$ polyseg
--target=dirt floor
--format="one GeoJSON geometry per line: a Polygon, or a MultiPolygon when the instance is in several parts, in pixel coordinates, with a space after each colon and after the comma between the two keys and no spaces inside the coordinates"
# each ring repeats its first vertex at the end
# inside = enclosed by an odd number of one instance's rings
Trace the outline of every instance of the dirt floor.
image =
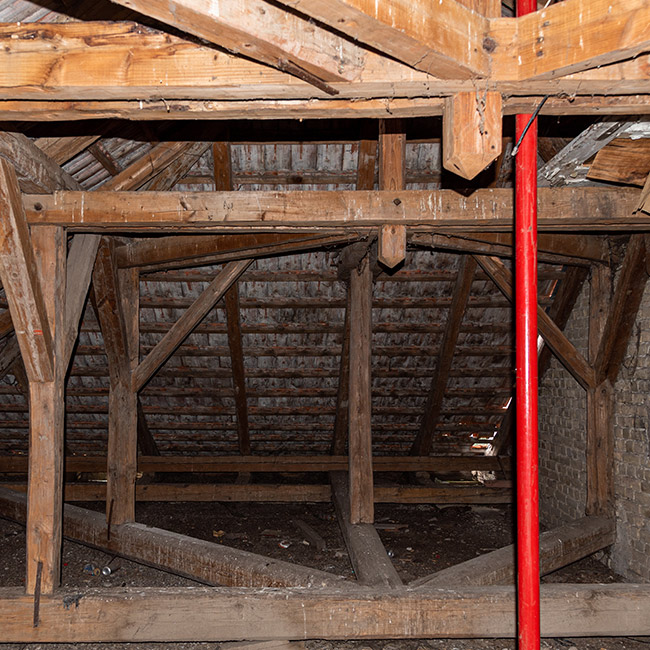
{"type": "MultiPolygon", "coordinates": [[[[310,566],[352,578],[353,574],[333,509],[329,504],[193,503],[189,504],[143,503],[138,505],[137,518],[139,522],[281,559],[310,566]],[[300,522],[310,527],[325,541],[325,548],[318,549],[317,540],[308,541],[300,522]]],[[[376,511],[376,526],[401,578],[406,582],[511,543],[513,534],[512,509],[508,506],[378,505],[376,511]]],[[[63,550],[62,586],[72,588],[135,586],[188,586],[194,582],[66,541],[63,550]],[[103,577],[100,570],[110,566],[111,574],[103,577]]],[[[510,650],[516,648],[513,640],[439,640],[334,642],[318,640],[306,642],[307,650],[510,650]]],[[[25,559],[25,534],[22,526],[0,519],[0,586],[17,586],[24,583],[25,559]]],[[[545,578],[545,582],[611,583],[623,581],[592,556],[545,578]]],[[[641,639],[624,638],[608,639],[560,639],[544,640],[541,647],[583,650],[647,649],[650,637],[641,639]]],[[[181,650],[193,648],[219,649],[218,643],[135,644],[76,644],[78,650],[109,650],[121,648],[125,650],[181,650]]],[[[3,644],[0,621],[0,650],[25,650],[70,648],[70,644],[3,644]]],[[[99,504],[85,504],[99,510],[99,504]]]]}

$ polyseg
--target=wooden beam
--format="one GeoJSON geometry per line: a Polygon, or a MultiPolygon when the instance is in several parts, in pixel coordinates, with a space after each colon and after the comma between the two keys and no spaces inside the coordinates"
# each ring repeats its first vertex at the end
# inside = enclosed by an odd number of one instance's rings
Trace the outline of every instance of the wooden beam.
{"type": "MultiPolygon", "coordinates": [[[[74,590],[40,598],[40,626],[33,627],[34,602],[17,588],[0,589],[0,614],[3,620],[3,640],[9,643],[78,642],[180,642],[287,639],[334,639],[503,638],[516,636],[516,607],[514,587],[498,586],[410,592],[388,592],[384,590],[344,591],[335,588],[319,590],[192,588],[127,588],[88,591],[82,594],[74,590]]],[[[541,587],[541,634],[545,637],[642,636],[650,634],[650,586],[643,584],[550,584],[541,587]]]]}
{"type": "MultiPolygon", "coordinates": [[[[144,473],[274,473],[336,472],[347,470],[349,460],[346,455],[288,456],[185,456],[145,454],[138,458],[138,470],[144,473]]],[[[428,471],[444,473],[449,472],[468,472],[476,470],[491,471],[499,470],[500,465],[498,459],[482,456],[374,456],[373,461],[373,471],[378,472],[428,471]]],[[[78,473],[95,473],[105,471],[107,460],[105,456],[68,456],[65,461],[68,471],[78,473]]],[[[12,456],[0,456],[0,473],[27,473],[27,456],[10,455],[12,456]]]]}
{"type": "MultiPolygon", "coordinates": [[[[596,377],[595,371],[583,356],[564,335],[559,327],[553,322],[548,314],[538,305],[538,318],[540,334],[559,360],[582,386],[586,389],[595,385],[596,377]]],[[[511,273],[498,258],[490,257],[476,256],[477,261],[494,282],[508,300],[513,300],[513,287],[511,273]]]]}
{"type": "MultiPolygon", "coordinates": [[[[139,396],[137,402],[137,442],[138,448],[142,456],[151,456],[158,457],[161,455],[155,439],[148,426],[145,413],[139,396]]],[[[141,461],[138,458],[138,463],[141,461]]]]}
{"type": "MultiPolygon", "coordinates": [[[[136,484],[136,500],[150,502],[240,502],[293,503],[331,502],[331,489],[329,485],[245,484],[164,483],[160,484],[136,484]]],[[[513,498],[512,489],[505,487],[434,487],[412,486],[377,486],[374,495],[375,503],[432,504],[491,504],[512,503],[513,498]]],[[[106,483],[75,483],[66,484],[64,492],[66,501],[106,501],[106,483]]],[[[2,483],[7,489],[24,492],[27,488],[26,483],[2,483]]]]}
{"type": "Polygon", "coordinates": [[[185,0],[175,0],[171,2],[135,0],[111,0],[159,21],[220,46],[229,51],[270,65],[282,71],[291,73],[325,91],[329,87],[322,82],[353,80],[358,77],[364,58],[364,51],[354,44],[293,13],[258,0],[249,0],[245,5],[235,0],[220,0],[216,2],[199,4],[185,0]]]}
{"type": "MultiPolygon", "coordinates": [[[[236,549],[212,542],[200,540],[168,531],[135,523],[128,523],[110,528],[101,514],[66,504],[63,511],[64,535],[68,539],[180,575],[196,579],[207,584],[251,587],[308,586],[313,587],[336,586],[343,587],[347,583],[339,576],[236,549]]],[[[3,516],[22,523],[25,518],[25,496],[0,487],[0,511],[3,516]]]]}
{"type": "MultiPolygon", "coordinates": [[[[196,119],[198,112],[209,119],[236,119],[283,114],[295,118],[317,115],[327,95],[302,80],[269,67],[161,32],[145,32],[133,23],[82,22],[62,24],[5,23],[0,29],[0,120],[32,120],[39,112],[44,120],[120,117],[134,119],[196,119]],[[304,100],[292,107],[286,100],[304,100]],[[57,41],[57,50],[50,46],[57,41]]],[[[504,106],[506,113],[533,112],[544,95],[553,94],[541,112],[584,113],[585,109],[602,114],[608,95],[617,96],[609,108],[622,114],[647,113],[647,96],[641,109],[633,94],[648,95],[648,55],[643,55],[629,61],[550,80],[524,81],[513,79],[519,66],[507,64],[504,81],[494,80],[488,88],[509,97],[504,106]]],[[[437,77],[431,77],[423,59],[424,71],[417,71],[373,52],[367,52],[359,81],[331,83],[345,102],[326,100],[327,114],[335,107],[344,108],[348,115],[381,118],[404,111],[404,117],[414,116],[414,109],[426,107],[427,114],[442,115],[442,97],[458,92],[475,92],[475,78],[441,80],[438,66],[430,69],[437,77]]],[[[337,20],[336,3],[322,2],[326,10],[337,20]]],[[[444,15],[437,6],[426,9],[444,24],[444,15]]],[[[462,13],[473,17],[465,26],[469,29],[476,16],[466,9],[462,13]]],[[[413,22],[416,28],[428,29],[425,23],[413,22]]],[[[462,37],[462,47],[466,50],[469,39],[462,37]]],[[[517,57],[509,43],[504,49],[517,57]]],[[[390,6],[382,3],[381,11],[390,6]]]]}
{"type": "MultiPolygon", "coordinates": [[[[613,386],[606,377],[597,387],[591,388],[587,391],[587,420],[586,465],[587,483],[586,514],[614,516],[614,443],[613,414],[614,409],[613,386]]],[[[607,323],[611,304],[612,290],[610,267],[594,267],[590,279],[588,352],[590,361],[595,364],[607,323]]]]}
{"type": "Polygon", "coordinates": [[[434,74],[440,78],[466,78],[487,73],[488,59],[481,42],[487,31],[487,20],[453,0],[443,0],[434,7],[421,0],[409,4],[390,2],[374,4],[358,0],[281,0],[282,3],[351,37],[420,70],[434,74]]]}
{"type": "Polygon", "coordinates": [[[486,92],[482,94],[477,91],[458,93],[446,98],[443,116],[443,152],[442,163],[446,169],[467,179],[472,179],[485,169],[502,153],[502,101],[501,94],[497,92],[486,92]]]}
{"type": "Polygon", "coordinates": [[[112,239],[103,238],[100,245],[93,275],[93,283],[97,317],[101,330],[108,363],[110,382],[109,395],[108,426],[107,489],[106,516],[109,524],[118,525],[135,519],[135,486],[137,462],[137,393],[132,387],[132,373],[138,361],[138,340],[139,286],[137,271],[123,271],[129,276],[119,278],[114,259],[115,244],[112,239]]]}
{"type": "MultiPolygon", "coordinates": [[[[60,192],[52,196],[24,195],[23,201],[29,225],[60,225],[74,232],[105,231],[160,232],[185,230],[191,232],[241,229],[246,230],[282,228],[310,229],[350,227],[359,228],[394,223],[424,228],[433,226],[470,231],[491,229],[507,230],[512,228],[513,202],[512,189],[479,189],[467,198],[451,190],[402,190],[397,197],[394,192],[346,191],[193,193],[171,192],[60,192]]],[[[644,213],[632,214],[638,203],[639,192],[633,189],[575,188],[539,188],[538,221],[540,230],[646,230],[650,229],[650,217],[644,213]]]]}
{"type": "Polygon", "coordinates": [[[357,580],[363,585],[387,589],[393,589],[403,586],[402,581],[394,567],[373,524],[369,523],[351,523],[350,502],[350,496],[348,486],[348,478],[345,472],[330,472],[330,478],[332,489],[332,497],[340,527],[357,580]]]}
{"type": "Polygon", "coordinates": [[[141,390],[165,361],[173,354],[176,349],[222,297],[225,293],[249,266],[252,260],[246,259],[236,262],[228,263],[201,295],[165,335],[147,356],[137,367],[133,374],[133,386],[136,391],[141,390]]]}
{"type": "Polygon", "coordinates": [[[371,355],[372,333],[372,275],[368,254],[360,263],[359,267],[351,271],[349,288],[350,298],[350,366],[349,389],[349,480],[350,524],[365,523],[369,524],[374,522],[372,454],[371,413],[371,355]]]}
{"type": "Polygon", "coordinates": [[[54,361],[53,338],[47,315],[46,306],[37,269],[36,262],[22,203],[17,178],[13,168],[5,159],[0,159],[0,212],[3,216],[0,220],[0,276],[8,301],[12,319],[29,379],[36,382],[48,382],[54,379],[54,361]]]}
{"type": "Polygon", "coordinates": [[[177,183],[181,181],[198,162],[201,157],[209,148],[210,144],[205,142],[192,142],[187,144],[170,163],[155,176],[141,185],[139,189],[142,191],[164,191],[172,189],[177,183]]]}
{"type": "Polygon", "coordinates": [[[424,456],[431,454],[433,438],[442,410],[442,404],[447,386],[450,371],[461,325],[466,309],[477,266],[476,262],[472,257],[465,256],[460,258],[458,275],[453,289],[452,300],[440,349],[435,369],[421,422],[419,431],[411,447],[411,455],[424,456]]]}
{"type": "Polygon", "coordinates": [[[11,164],[14,168],[22,191],[36,193],[48,193],[59,189],[75,190],[82,189],[78,183],[29,139],[21,133],[15,133],[0,131],[0,158],[11,164]]]}
{"type": "Polygon", "coordinates": [[[349,288],[346,294],[346,301],[343,331],[343,337],[340,356],[334,428],[331,451],[333,456],[345,454],[348,441],[349,419],[349,391],[350,369],[350,332],[351,328],[350,317],[351,307],[350,302],[351,298],[349,288]]]}
{"type": "MultiPolygon", "coordinates": [[[[493,59],[493,75],[510,74],[508,69],[500,69],[501,63],[510,64],[516,62],[519,79],[540,78],[552,78],[581,71],[634,57],[650,49],[650,37],[646,28],[650,21],[650,8],[645,0],[566,0],[517,19],[500,19],[493,21],[492,26],[516,22],[516,46],[503,58],[493,59]]],[[[497,27],[492,34],[493,38],[499,39],[497,27]]]]}
{"type": "Polygon", "coordinates": [[[647,254],[644,235],[636,234],[630,237],[621,268],[615,291],[595,362],[596,376],[600,384],[606,377],[613,386],[618,375],[641,301],[648,276],[646,269],[646,258],[647,254]]]}
{"type": "Polygon", "coordinates": [[[635,185],[642,187],[650,173],[650,138],[631,139],[627,138],[616,138],[598,152],[587,173],[587,179],[601,181],[635,185]]]}
{"type": "MultiPolygon", "coordinates": [[[[52,380],[40,381],[29,375],[29,412],[30,424],[29,447],[29,483],[27,500],[29,516],[27,522],[27,572],[25,584],[28,594],[51,593],[59,586],[61,557],[61,511],[63,499],[63,469],[65,414],[65,400],[64,395],[66,368],[63,362],[63,342],[66,265],[66,237],[63,229],[54,226],[32,234],[32,243],[40,285],[43,293],[47,323],[52,339],[52,380]]],[[[17,316],[13,322],[21,322],[17,316]]]]}
{"type": "Polygon", "coordinates": [[[83,151],[102,137],[101,135],[92,135],[88,136],[78,136],[44,137],[34,140],[34,144],[56,163],[62,165],[70,160],[83,151]]]}
{"type": "MultiPolygon", "coordinates": [[[[541,534],[540,539],[540,575],[544,576],[613,544],[616,538],[616,527],[613,520],[596,516],[582,518],[541,534]]],[[[419,588],[469,586],[481,586],[507,584],[515,584],[515,545],[510,545],[479,556],[467,561],[418,579],[409,584],[409,588],[419,588]]]]}
{"type": "Polygon", "coordinates": [[[350,241],[355,238],[354,233],[332,235],[316,232],[304,232],[300,233],[253,233],[217,235],[174,236],[143,240],[118,248],[116,252],[116,261],[119,268],[139,267],[142,272],[215,264],[247,258],[265,257],[277,254],[285,254],[303,251],[350,241]]]}

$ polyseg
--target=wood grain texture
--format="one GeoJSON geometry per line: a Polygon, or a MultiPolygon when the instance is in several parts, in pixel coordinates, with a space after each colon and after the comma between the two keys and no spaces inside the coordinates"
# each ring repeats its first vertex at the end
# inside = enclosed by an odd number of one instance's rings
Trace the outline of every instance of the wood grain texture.
{"type": "MultiPolygon", "coordinates": [[[[450,190],[403,190],[398,193],[383,191],[238,192],[221,193],[153,192],[59,192],[52,196],[24,195],[23,201],[28,223],[59,225],[69,228],[72,232],[109,230],[155,232],[186,230],[192,232],[225,229],[269,230],[275,227],[305,229],[378,226],[387,223],[424,227],[434,226],[471,231],[488,229],[511,230],[513,221],[513,194],[511,189],[486,189],[474,191],[468,198],[450,190]]],[[[540,230],[601,230],[650,229],[650,216],[642,212],[632,215],[641,194],[635,189],[573,188],[541,188],[538,197],[538,223],[540,230]]]]}
{"type": "Polygon", "coordinates": [[[349,404],[349,476],[350,524],[374,523],[371,418],[371,353],[372,331],[372,276],[369,255],[361,260],[359,268],[351,270],[350,281],[350,351],[349,404]]]}
{"type": "Polygon", "coordinates": [[[643,138],[635,140],[627,138],[617,138],[599,151],[591,165],[587,174],[587,179],[635,185],[642,187],[650,173],[650,138],[643,138]]]}

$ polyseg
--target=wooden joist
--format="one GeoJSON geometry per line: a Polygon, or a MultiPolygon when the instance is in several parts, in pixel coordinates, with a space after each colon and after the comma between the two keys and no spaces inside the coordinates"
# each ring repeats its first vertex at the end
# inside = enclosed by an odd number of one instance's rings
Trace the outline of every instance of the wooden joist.
{"type": "MultiPolygon", "coordinates": [[[[230,472],[234,473],[279,472],[283,473],[300,472],[332,472],[348,470],[348,457],[343,455],[299,456],[177,456],[169,455],[161,456],[157,455],[142,455],[138,459],[138,470],[144,473],[222,473],[230,472]]],[[[379,472],[427,471],[442,472],[468,472],[477,470],[494,471],[500,467],[497,459],[483,456],[374,456],[373,461],[373,471],[379,472]]],[[[68,456],[65,460],[67,471],[95,473],[105,471],[107,460],[105,456],[68,456]]],[[[0,456],[0,473],[25,473],[27,469],[27,456],[0,456]]]]}
{"type": "Polygon", "coordinates": [[[220,46],[231,52],[242,55],[292,74],[326,91],[328,87],[324,82],[351,80],[357,78],[364,60],[364,50],[315,23],[260,0],[249,0],[245,3],[235,0],[219,0],[215,2],[199,4],[186,0],[173,0],[167,3],[160,0],[112,0],[138,12],[220,46]]]}
{"type": "Polygon", "coordinates": [[[345,472],[330,472],[330,479],[332,487],[332,498],[335,508],[339,524],[357,580],[362,584],[367,586],[388,589],[398,588],[403,585],[402,581],[394,567],[378,534],[373,524],[369,523],[350,523],[350,498],[348,486],[348,478],[345,472]]]}
{"type": "MultiPolygon", "coordinates": [[[[18,588],[0,589],[0,615],[3,621],[3,642],[166,642],[291,639],[503,638],[516,636],[516,600],[513,586],[497,586],[411,592],[372,590],[354,593],[336,588],[319,590],[187,588],[131,588],[110,590],[66,591],[40,599],[40,626],[33,627],[34,601],[18,588]]],[[[578,585],[543,585],[541,589],[541,634],[545,637],[642,636],[650,634],[650,586],[643,584],[582,584],[578,585]]]]}
{"type": "MultiPolygon", "coordinates": [[[[329,485],[302,484],[297,485],[277,484],[241,484],[164,483],[160,484],[136,484],[136,501],[220,502],[241,502],[292,503],[331,502],[331,489],[329,485]]],[[[374,503],[435,504],[489,504],[512,503],[512,489],[505,487],[463,487],[375,486],[374,503]]],[[[106,501],[106,485],[99,483],[70,483],[65,486],[65,501],[106,501]]],[[[28,487],[23,483],[2,484],[9,489],[24,492],[28,487]]]]}
{"type": "Polygon", "coordinates": [[[598,152],[587,173],[587,179],[643,186],[650,172],[650,138],[633,139],[627,138],[616,138],[598,152]]]}
{"type": "MultiPolygon", "coordinates": [[[[110,528],[100,513],[69,505],[63,508],[64,536],[74,541],[209,584],[216,585],[259,587],[301,586],[306,587],[342,586],[346,582],[339,576],[228,547],[217,543],[204,541],[168,531],[135,523],[128,523],[110,528]]],[[[2,516],[20,522],[24,522],[26,500],[24,495],[0,487],[0,512],[2,516]]]]}
{"type": "MultiPolygon", "coordinates": [[[[50,196],[23,195],[23,203],[29,225],[60,225],[74,232],[97,232],[114,230],[139,232],[245,230],[271,230],[275,228],[309,229],[350,227],[359,228],[395,223],[423,228],[436,226],[451,230],[511,230],[513,220],[513,194],[511,189],[483,189],[465,197],[451,190],[349,191],[190,193],[178,192],[59,192],[50,196]]],[[[539,192],[538,223],[540,230],[601,230],[650,229],[650,216],[642,212],[633,215],[640,193],[634,189],[587,188],[541,188],[539,192]]]]}
{"type": "MultiPolygon", "coordinates": [[[[540,575],[546,575],[592,554],[614,543],[616,538],[614,521],[605,517],[585,517],[540,534],[540,575]]],[[[480,586],[504,584],[513,584],[515,580],[515,545],[510,545],[416,580],[408,585],[413,588],[447,587],[458,586],[480,586]]]]}
{"type": "MultiPolygon", "coordinates": [[[[546,343],[565,367],[584,388],[594,387],[596,380],[596,374],[593,368],[584,357],[567,338],[546,312],[538,305],[538,314],[539,330],[546,343]]],[[[476,256],[476,260],[494,281],[497,286],[506,297],[512,301],[514,296],[513,289],[512,275],[499,259],[492,257],[476,256]]]]}
{"type": "Polygon", "coordinates": [[[228,263],[201,295],[186,311],[133,372],[133,384],[134,390],[138,391],[142,389],[156,372],[183,342],[196,326],[207,314],[248,267],[251,262],[250,258],[240,261],[228,263]]]}

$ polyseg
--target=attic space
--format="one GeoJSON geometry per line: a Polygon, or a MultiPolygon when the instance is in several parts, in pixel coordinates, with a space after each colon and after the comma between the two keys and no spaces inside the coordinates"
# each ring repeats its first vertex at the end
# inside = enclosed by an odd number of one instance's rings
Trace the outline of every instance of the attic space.
{"type": "Polygon", "coordinates": [[[145,650],[537,650],[637,650],[650,644],[650,288],[650,0],[518,0],[376,0],[0,0],[0,650],[57,648],[145,650]]]}

